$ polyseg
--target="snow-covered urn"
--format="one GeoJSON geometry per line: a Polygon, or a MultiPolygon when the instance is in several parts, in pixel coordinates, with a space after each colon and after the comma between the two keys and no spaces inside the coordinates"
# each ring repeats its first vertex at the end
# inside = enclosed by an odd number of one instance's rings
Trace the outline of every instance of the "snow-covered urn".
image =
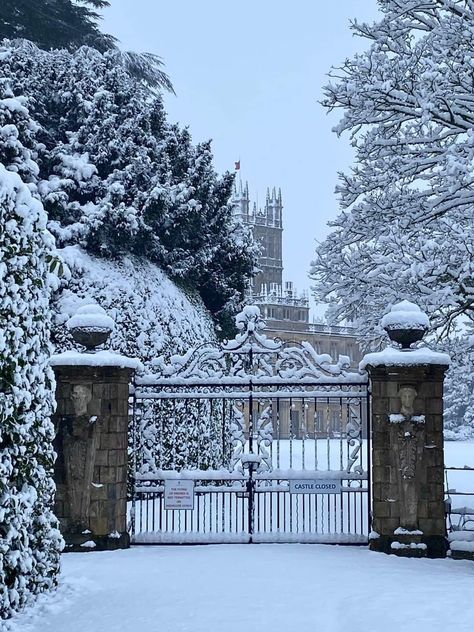
{"type": "Polygon", "coordinates": [[[410,349],[413,344],[421,340],[429,328],[430,324],[428,316],[420,309],[418,305],[407,300],[404,300],[394,305],[382,319],[381,324],[392,341],[401,345],[401,349],[410,349]]]}
{"type": "Polygon", "coordinates": [[[96,304],[87,304],[78,308],[75,314],[67,321],[66,325],[72,336],[75,342],[85,347],[88,352],[92,352],[96,347],[106,343],[115,326],[114,320],[108,316],[103,308],[96,304]]]}

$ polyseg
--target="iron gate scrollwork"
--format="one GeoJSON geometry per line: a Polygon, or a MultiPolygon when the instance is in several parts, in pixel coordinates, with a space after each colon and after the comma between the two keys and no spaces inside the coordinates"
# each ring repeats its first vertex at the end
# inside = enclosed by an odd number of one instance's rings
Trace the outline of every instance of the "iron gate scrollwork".
{"type": "Polygon", "coordinates": [[[159,358],[156,373],[136,380],[133,391],[133,494],[131,516],[131,536],[134,543],[257,542],[332,542],[367,543],[370,510],[369,501],[370,469],[367,425],[369,401],[366,376],[350,369],[350,359],[341,355],[336,363],[327,354],[318,354],[308,342],[290,343],[266,337],[258,306],[247,306],[237,317],[238,334],[231,341],[206,343],[182,356],[174,356],[168,364],[159,358]],[[169,508],[165,501],[165,493],[177,480],[193,482],[194,503],[192,508],[169,508]],[[312,481],[314,490],[324,486],[323,481],[336,481],[337,493],[296,493],[296,481],[312,481]]]}

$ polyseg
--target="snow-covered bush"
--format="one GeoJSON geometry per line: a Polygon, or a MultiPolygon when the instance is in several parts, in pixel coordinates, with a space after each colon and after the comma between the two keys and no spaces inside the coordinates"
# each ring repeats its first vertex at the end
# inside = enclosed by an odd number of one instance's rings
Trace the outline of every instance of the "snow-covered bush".
{"type": "Polygon", "coordinates": [[[163,62],[159,56],[151,53],[136,53],[132,51],[120,51],[116,37],[103,33],[99,28],[100,14],[98,10],[110,5],[109,0],[34,0],[34,2],[18,2],[18,0],[2,0],[0,15],[0,39],[6,38],[10,39],[21,38],[29,40],[45,50],[65,48],[72,51],[83,45],[88,45],[100,51],[108,51],[114,54],[117,64],[123,65],[129,74],[153,89],[163,89],[174,92],[170,79],[163,70],[163,62]]]}
{"type": "MultiPolygon", "coordinates": [[[[204,315],[206,307],[222,329],[231,322],[231,316],[243,298],[246,281],[253,270],[254,254],[250,233],[235,225],[229,201],[233,178],[229,173],[221,177],[214,172],[210,143],[193,144],[189,131],[168,123],[160,96],[132,77],[114,51],[103,54],[85,46],[73,52],[62,50],[43,51],[28,41],[3,42],[0,48],[1,83],[9,89],[12,97],[25,94],[35,122],[29,138],[29,149],[36,162],[27,182],[37,190],[49,218],[48,226],[71,265],[71,274],[54,300],[60,322],[72,315],[79,297],[96,301],[111,313],[117,324],[111,343],[117,350],[140,358],[151,371],[158,355],[182,353],[197,343],[213,337],[212,321],[204,315]]],[[[192,424],[180,414],[178,427],[187,426],[176,446],[168,450],[174,461],[187,450],[196,463],[199,441],[205,446],[199,461],[209,463],[214,459],[212,418],[202,426],[193,412],[192,424]]],[[[55,338],[59,350],[65,346],[67,334],[65,330],[55,338]]]]}
{"type": "MultiPolygon", "coordinates": [[[[55,299],[55,309],[64,321],[77,308],[77,296],[94,300],[111,313],[117,324],[111,343],[117,350],[140,358],[151,371],[158,355],[182,353],[199,342],[213,338],[213,323],[205,314],[206,307],[222,329],[231,322],[231,315],[243,298],[246,281],[253,269],[253,253],[250,234],[234,224],[229,201],[233,177],[226,173],[222,178],[214,172],[210,143],[193,145],[189,131],[167,123],[161,97],[131,77],[112,51],[104,54],[85,46],[74,52],[62,50],[45,51],[26,41],[4,42],[0,50],[0,68],[13,95],[26,94],[37,125],[31,134],[31,148],[39,167],[29,180],[37,189],[49,217],[48,225],[71,266],[71,275],[55,299]]],[[[213,460],[211,419],[202,427],[194,414],[191,423],[180,416],[180,427],[189,426],[176,446],[180,455],[187,449],[196,463],[197,451],[191,444],[203,443],[202,463],[213,460]]],[[[55,337],[59,349],[65,348],[67,332],[55,337]]]]}
{"type": "MultiPolygon", "coordinates": [[[[173,354],[183,354],[203,342],[215,340],[212,320],[196,292],[184,291],[178,287],[156,265],[135,256],[124,256],[114,261],[93,257],[77,246],[69,246],[59,251],[70,272],[70,280],[63,280],[63,287],[55,296],[53,307],[55,314],[54,340],[59,351],[74,346],[65,323],[81,305],[94,302],[99,304],[116,323],[110,339],[111,348],[124,354],[139,358],[145,366],[145,373],[153,374],[161,355],[167,363],[173,354]]],[[[215,415],[205,414],[203,406],[199,411],[193,406],[167,408],[164,404],[140,403],[139,412],[138,444],[143,457],[141,464],[145,472],[161,467],[196,467],[205,468],[220,463],[220,427],[217,428],[215,415]]]]}
{"type": "Polygon", "coordinates": [[[54,431],[50,418],[53,407],[53,393],[54,377],[49,367],[50,297],[56,283],[54,240],[46,228],[47,216],[32,184],[39,170],[28,147],[33,137],[36,126],[29,118],[24,99],[14,99],[5,87],[0,88],[0,201],[0,525],[0,617],[8,618],[34,595],[54,587],[59,567],[59,553],[62,542],[52,510],[54,487],[52,472],[54,457],[52,442],[54,431]]]}
{"type": "Polygon", "coordinates": [[[70,246],[59,250],[62,259],[69,269],[69,278],[62,280],[60,290],[54,295],[53,310],[55,314],[54,341],[59,351],[74,345],[65,325],[67,320],[76,313],[77,308],[88,303],[98,303],[116,323],[110,339],[110,346],[116,351],[140,359],[148,372],[152,373],[158,357],[185,353],[191,347],[204,341],[214,339],[212,320],[196,292],[186,292],[178,287],[158,266],[136,256],[124,256],[114,260],[102,259],[91,255],[78,246],[70,246]]]}

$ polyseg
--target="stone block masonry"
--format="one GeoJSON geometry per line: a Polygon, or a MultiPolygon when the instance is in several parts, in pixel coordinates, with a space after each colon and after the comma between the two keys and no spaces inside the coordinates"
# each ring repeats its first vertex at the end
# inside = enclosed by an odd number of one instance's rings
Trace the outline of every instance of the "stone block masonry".
{"type": "MultiPolygon", "coordinates": [[[[131,361],[121,363],[127,366],[100,366],[100,351],[96,354],[79,354],[81,362],[73,362],[73,356],[69,353],[54,357],[52,362],[57,382],[56,398],[57,408],[54,418],[56,430],[55,448],[58,455],[55,468],[55,479],[57,488],[55,510],[60,522],[61,531],[66,542],[66,551],[84,551],[123,548],[129,547],[126,498],[127,488],[128,405],[130,383],[134,369],[131,361]]],[[[116,364],[120,364],[120,356],[116,355],[116,364]]]]}
{"type": "Polygon", "coordinates": [[[428,317],[416,304],[404,300],[392,306],[380,322],[393,344],[380,351],[365,355],[359,367],[369,373],[372,396],[371,421],[373,474],[372,479],[372,531],[369,545],[372,550],[412,557],[445,557],[448,549],[444,501],[443,381],[450,362],[450,357],[419,344],[430,325],[428,317]]]}
{"type": "MultiPolygon", "coordinates": [[[[443,381],[447,366],[443,364],[405,365],[372,365],[366,365],[372,387],[372,461],[374,465],[372,482],[373,532],[370,541],[370,549],[403,556],[428,557],[445,557],[447,546],[443,477],[444,460],[442,419],[443,407],[443,381]]],[[[408,362],[411,351],[400,352],[408,362]]]]}

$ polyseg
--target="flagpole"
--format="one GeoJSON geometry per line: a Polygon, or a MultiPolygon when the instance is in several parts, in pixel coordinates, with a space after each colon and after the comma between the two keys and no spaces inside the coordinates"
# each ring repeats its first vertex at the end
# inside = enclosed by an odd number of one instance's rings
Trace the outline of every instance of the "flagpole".
{"type": "Polygon", "coordinates": [[[241,162],[240,159],[240,155],[238,161],[235,161],[235,165],[234,169],[239,172],[239,189],[241,193],[242,191],[242,181],[240,171],[240,166],[241,162]]]}

